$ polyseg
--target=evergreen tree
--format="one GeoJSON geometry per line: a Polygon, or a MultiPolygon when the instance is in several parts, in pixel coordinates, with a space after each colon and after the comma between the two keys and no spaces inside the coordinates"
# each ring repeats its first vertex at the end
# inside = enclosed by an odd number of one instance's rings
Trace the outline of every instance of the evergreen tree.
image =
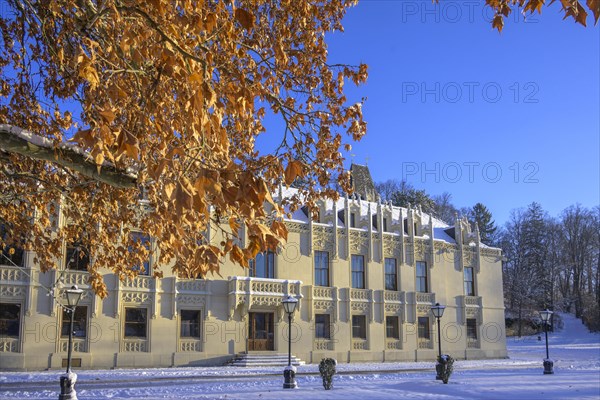
{"type": "Polygon", "coordinates": [[[423,190],[416,189],[410,184],[403,182],[403,184],[400,191],[397,191],[392,194],[391,199],[393,205],[406,208],[410,205],[414,208],[420,205],[423,211],[427,213],[433,213],[435,209],[436,204],[432,198],[423,190]]]}
{"type": "Polygon", "coordinates": [[[477,225],[480,233],[480,237],[482,242],[489,245],[493,245],[497,240],[496,236],[497,228],[493,219],[492,221],[492,214],[483,203],[476,203],[470,211],[468,217],[473,227],[477,225]]]}

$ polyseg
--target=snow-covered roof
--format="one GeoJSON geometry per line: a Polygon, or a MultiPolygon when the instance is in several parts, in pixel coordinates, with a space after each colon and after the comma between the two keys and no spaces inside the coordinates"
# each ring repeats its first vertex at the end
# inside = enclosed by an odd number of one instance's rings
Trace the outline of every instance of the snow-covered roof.
{"type": "MultiPolygon", "coordinates": [[[[353,210],[358,210],[360,221],[367,221],[370,209],[373,216],[378,215],[378,210],[391,212],[392,221],[388,221],[388,227],[389,233],[402,233],[404,220],[407,217],[409,212],[408,208],[394,206],[387,204],[362,200],[351,197],[347,199],[342,196],[335,203],[338,212],[345,209],[346,201],[353,210]],[[394,224],[400,226],[400,230],[392,228],[394,224]]],[[[444,231],[453,227],[441,220],[433,216],[418,209],[411,210],[415,219],[420,219],[422,225],[427,225],[431,222],[433,226],[434,240],[438,240],[450,243],[455,243],[454,239],[444,231]]],[[[300,208],[291,214],[286,220],[292,222],[309,223],[309,217],[304,210],[300,208]]],[[[279,192],[281,193],[282,199],[279,198],[279,193],[276,194],[275,199],[280,200],[295,196],[301,196],[298,189],[290,187],[282,187],[279,192]]],[[[321,204],[323,215],[332,217],[335,202],[331,199],[324,199],[321,204]]],[[[338,217],[338,227],[344,227],[344,223],[338,217]]],[[[289,212],[289,208],[285,211],[289,212]]]]}

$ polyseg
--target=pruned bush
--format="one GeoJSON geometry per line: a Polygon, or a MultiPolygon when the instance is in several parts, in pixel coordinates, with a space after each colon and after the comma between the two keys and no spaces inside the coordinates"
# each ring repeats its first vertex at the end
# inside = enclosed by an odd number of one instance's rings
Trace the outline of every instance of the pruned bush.
{"type": "Polygon", "coordinates": [[[326,390],[332,389],[333,385],[333,376],[335,375],[337,362],[334,358],[323,358],[319,365],[319,371],[323,381],[323,385],[326,390]]]}
{"type": "Polygon", "coordinates": [[[437,375],[440,377],[444,384],[447,384],[450,377],[453,371],[454,359],[450,356],[445,354],[437,357],[437,361],[436,368],[437,375]]]}

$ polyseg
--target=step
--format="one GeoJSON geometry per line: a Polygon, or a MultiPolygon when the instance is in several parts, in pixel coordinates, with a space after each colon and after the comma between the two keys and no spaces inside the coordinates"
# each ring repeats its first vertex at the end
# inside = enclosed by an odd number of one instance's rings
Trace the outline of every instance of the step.
{"type": "MultiPolygon", "coordinates": [[[[275,366],[279,366],[283,367],[288,365],[288,355],[286,354],[267,352],[254,352],[249,354],[245,353],[238,354],[235,358],[228,363],[230,365],[244,367],[254,367],[265,366],[270,367],[275,366]]],[[[291,360],[291,364],[295,366],[305,365],[305,362],[292,355],[291,360]]]]}

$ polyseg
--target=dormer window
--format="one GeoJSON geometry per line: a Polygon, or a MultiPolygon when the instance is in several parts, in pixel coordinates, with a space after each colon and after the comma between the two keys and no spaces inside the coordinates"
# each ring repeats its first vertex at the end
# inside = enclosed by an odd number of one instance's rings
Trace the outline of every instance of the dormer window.
{"type": "Polygon", "coordinates": [[[350,226],[351,228],[355,228],[356,226],[356,214],[354,213],[350,213],[350,226]]]}
{"type": "Polygon", "coordinates": [[[383,220],[383,232],[388,232],[387,223],[387,218],[384,217],[383,220]]]}

